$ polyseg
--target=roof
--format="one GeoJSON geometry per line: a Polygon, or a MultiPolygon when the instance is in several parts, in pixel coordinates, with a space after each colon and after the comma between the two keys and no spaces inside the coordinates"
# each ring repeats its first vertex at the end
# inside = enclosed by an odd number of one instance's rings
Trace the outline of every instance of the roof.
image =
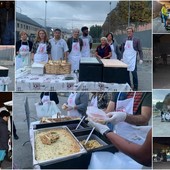
{"type": "Polygon", "coordinates": [[[39,27],[43,27],[43,26],[39,24],[30,18],[26,15],[24,15],[20,13],[16,12],[16,20],[19,21],[29,24],[35,26],[39,27]]]}

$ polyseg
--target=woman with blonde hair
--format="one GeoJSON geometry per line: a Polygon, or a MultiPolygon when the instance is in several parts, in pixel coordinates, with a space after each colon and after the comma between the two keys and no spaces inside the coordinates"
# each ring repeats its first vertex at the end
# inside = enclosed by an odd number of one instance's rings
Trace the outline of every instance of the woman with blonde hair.
{"type": "Polygon", "coordinates": [[[50,58],[51,60],[51,45],[49,41],[48,42],[48,37],[46,31],[44,29],[40,29],[39,31],[38,29],[37,35],[35,41],[33,45],[32,52],[32,58],[35,63],[38,63],[43,62],[47,63],[50,58]]]}
{"type": "Polygon", "coordinates": [[[99,40],[101,40],[101,44],[97,47],[96,52],[95,54],[97,58],[102,59],[110,59],[112,55],[111,49],[109,44],[108,43],[107,38],[105,37],[103,37],[99,40]]]}

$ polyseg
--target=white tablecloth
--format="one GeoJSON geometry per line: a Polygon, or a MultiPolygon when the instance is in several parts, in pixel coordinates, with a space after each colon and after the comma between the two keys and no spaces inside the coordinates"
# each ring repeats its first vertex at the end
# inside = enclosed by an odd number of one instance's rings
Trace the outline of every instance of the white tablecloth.
{"type": "Polygon", "coordinates": [[[46,74],[42,75],[33,75],[29,72],[31,72],[31,69],[27,67],[26,67],[16,71],[16,91],[110,91],[114,92],[119,91],[131,91],[131,90],[130,86],[126,83],[127,84],[108,83],[100,82],[78,82],[78,78],[77,78],[76,74],[64,75],[50,75],[46,74]],[[66,78],[67,76],[75,78],[72,80],[65,80],[65,76],[66,78]]]}

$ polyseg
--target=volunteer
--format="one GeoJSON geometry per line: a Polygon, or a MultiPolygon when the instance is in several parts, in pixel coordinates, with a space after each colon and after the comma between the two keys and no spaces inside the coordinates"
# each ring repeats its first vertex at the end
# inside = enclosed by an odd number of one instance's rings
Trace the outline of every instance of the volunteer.
{"type": "Polygon", "coordinates": [[[53,101],[57,104],[59,104],[59,100],[56,92],[42,92],[40,96],[41,102],[44,103],[46,102],[53,101]]]}
{"type": "Polygon", "coordinates": [[[50,39],[49,41],[51,44],[51,54],[52,60],[60,60],[60,59],[64,60],[65,59],[66,61],[67,57],[68,47],[66,42],[65,40],[61,38],[61,30],[57,28],[58,29],[55,29],[53,33],[54,33],[54,38],[50,39]]]}
{"type": "Polygon", "coordinates": [[[81,28],[82,34],[80,37],[83,41],[83,44],[81,53],[82,57],[90,57],[91,56],[90,51],[92,47],[93,40],[91,36],[90,36],[88,31],[88,27],[85,26],[81,28]]]}
{"type": "Polygon", "coordinates": [[[39,63],[42,62],[47,63],[50,58],[51,60],[51,45],[48,41],[48,39],[46,31],[42,29],[41,29],[39,30],[38,30],[35,42],[34,43],[32,49],[32,58],[35,63],[39,63]]]}
{"type": "Polygon", "coordinates": [[[116,129],[118,134],[122,136],[122,137],[125,136],[124,131],[131,127],[131,125],[143,126],[148,125],[148,123],[151,117],[152,113],[152,96],[150,92],[133,92],[123,93],[119,92],[121,93],[115,93],[114,92],[112,101],[110,101],[108,107],[106,111],[108,118],[108,119],[104,121],[109,122],[110,122],[115,125],[116,123],[116,129]],[[121,94],[122,95],[124,96],[122,98],[121,94]],[[121,100],[120,99],[121,96],[121,100]]]}
{"type": "Polygon", "coordinates": [[[73,117],[81,117],[86,115],[86,112],[88,104],[88,93],[82,92],[72,92],[69,96],[67,102],[67,104],[62,105],[65,106],[66,106],[64,110],[66,110],[68,112],[68,116],[73,117]]]}
{"type": "MultiPolygon", "coordinates": [[[[17,41],[16,44],[16,54],[18,55],[17,58],[16,62],[20,62],[20,67],[27,66],[29,65],[29,60],[31,56],[29,55],[31,50],[32,50],[33,43],[32,42],[28,40],[28,36],[26,31],[24,30],[22,30],[19,35],[20,35],[21,39],[22,40],[17,41]]],[[[17,63],[16,64],[17,66],[17,63]]]]}
{"type": "MultiPolygon", "coordinates": [[[[110,140],[113,145],[120,151],[131,157],[133,159],[139,163],[145,166],[151,166],[152,164],[152,130],[150,129],[143,144],[141,145],[128,141],[117,134],[110,130],[108,126],[98,123],[95,122],[91,120],[89,120],[89,123],[100,133],[110,140]]],[[[114,165],[114,162],[113,163],[114,165]]]]}
{"type": "MultiPolygon", "coordinates": [[[[141,45],[140,40],[134,37],[133,35],[134,31],[132,27],[129,27],[126,29],[127,31],[128,38],[125,39],[122,45],[123,61],[125,63],[128,65],[128,69],[127,70],[132,73],[133,81],[133,90],[136,91],[138,90],[138,84],[137,67],[137,53],[139,53],[139,55],[140,59],[139,64],[142,64],[143,62],[143,54],[141,45]]],[[[131,84],[129,80],[129,84],[131,87],[131,84]]]]}
{"type": "Polygon", "coordinates": [[[102,59],[110,59],[112,55],[111,49],[107,41],[107,38],[105,37],[103,37],[99,40],[101,40],[101,44],[98,46],[97,46],[95,55],[96,55],[97,58],[102,59]]]}
{"type": "Polygon", "coordinates": [[[106,37],[108,41],[109,46],[110,45],[112,53],[111,59],[119,59],[119,61],[122,57],[121,58],[121,53],[119,49],[119,47],[117,43],[114,39],[113,34],[112,32],[111,32],[107,34],[106,37]]]}
{"type": "Polygon", "coordinates": [[[73,34],[72,37],[67,40],[67,43],[69,50],[68,60],[71,64],[71,70],[74,71],[80,70],[79,69],[79,64],[81,56],[81,52],[83,44],[82,38],[81,40],[79,37],[79,28],[78,30],[77,28],[73,30],[73,34]]]}

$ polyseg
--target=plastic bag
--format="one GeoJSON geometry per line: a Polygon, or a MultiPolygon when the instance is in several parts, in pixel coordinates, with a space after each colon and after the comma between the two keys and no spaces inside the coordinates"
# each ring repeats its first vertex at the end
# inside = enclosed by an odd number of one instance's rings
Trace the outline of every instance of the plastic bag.
{"type": "Polygon", "coordinates": [[[90,163],[88,167],[88,169],[141,169],[143,165],[142,165],[138,163],[128,156],[120,152],[114,154],[110,152],[93,152],[92,155],[90,163]]]}
{"type": "Polygon", "coordinates": [[[101,123],[102,121],[105,122],[104,120],[108,118],[106,114],[103,110],[99,109],[98,108],[93,106],[91,106],[87,107],[86,115],[87,114],[89,119],[93,120],[93,121],[101,123]]]}
{"type": "Polygon", "coordinates": [[[37,115],[38,118],[47,117],[51,117],[56,114],[59,113],[60,113],[60,111],[54,101],[49,101],[51,102],[46,102],[42,105],[38,104],[40,103],[35,103],[37,115]]]}

